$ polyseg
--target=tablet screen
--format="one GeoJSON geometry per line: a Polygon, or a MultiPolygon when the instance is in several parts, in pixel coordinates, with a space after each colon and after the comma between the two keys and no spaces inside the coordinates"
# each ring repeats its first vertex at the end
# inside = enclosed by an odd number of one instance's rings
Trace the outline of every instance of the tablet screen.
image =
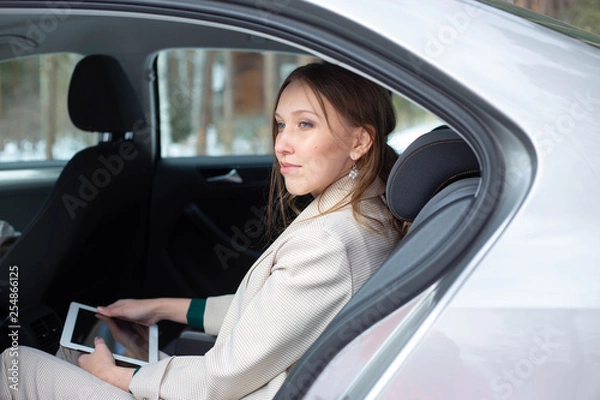
{"type": "Polygon", "coordinates": [[[94,348],[94,337],[102,337],[113,354],[148,362],[148,349],[149,327],[145,325],[125,320],[103,316],[96,312],[80,308],[77,315],[71,339],[72,343],[94,348]]]}

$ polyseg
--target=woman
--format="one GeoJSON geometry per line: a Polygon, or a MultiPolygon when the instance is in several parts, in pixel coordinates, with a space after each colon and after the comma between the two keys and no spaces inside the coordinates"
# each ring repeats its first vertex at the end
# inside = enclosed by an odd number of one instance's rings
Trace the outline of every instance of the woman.
{"type": "MultiPolygon", "coordinates": [[[[80,368],[34,350],[22,349],[20,365],[23,378],[18,394],[6,387],[0,388],[2,398],[88,398],[152,398],[173,399],[272,398],[295,363],[317,338],[340,309],[383,262],[399,238],[399,231],[383,200],[384,182],[396,157],[386,143],[386,137],[395,128],[395,115],[389,94],[376,84],[334,65],[317,63],[297,68],[286,80],[278,93],[273,124],[275,160],[272,178],[268,224],[284,230],[249,270],[235,294],[194,300],[185,299],[122,300],[98,310],[109,316],[120,316],[152,323],[166,319],[198,326],[217,337],[214,347],[203,356],[185,357],[169,357],[136,370],[116,366],[112,356],[101,339],[96,340],[95,352],[79,357],[80,368]],[[306,194],[315,199],[300,213],[294,201],[306,194]]],[[[11,360],[4,354],[4,375],[11,360]]]]}

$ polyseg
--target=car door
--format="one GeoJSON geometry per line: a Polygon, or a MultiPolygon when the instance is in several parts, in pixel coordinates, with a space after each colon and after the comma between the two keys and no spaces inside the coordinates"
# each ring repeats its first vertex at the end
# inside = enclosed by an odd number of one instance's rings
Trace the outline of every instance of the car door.
{"type": "Polygon", "coordinates": [[[164,51],[158,57],[156,66],[160,135],[160,155],[156,164],[150,219],[151,223],[146,287],[148,296],[172,296],[201,297],[234,292],[243,276],[269,243],[263,221],[273,159],[272,154],[271,122],[274,100],[280,83],[290,70],[307,60],[295,55],[246,51],[184,49],[164,51]]]}
{"type": "Polygon", "coordinates": [[[41,206],[48,195],[62,168],[62,163],[56,163],[36,162],[25,163],[19,162],[11,162],[0,165],[0,219],[3,223],[2,235],[10,236],[9,226],[16,232],[21,233],[41,206]]]}
{"type": "Polygon", "coordinates": [[[202,297],[226,293],[233,293],[248,268],[259,255],[265,243],[263,220],[266,189],[269,183],[271,156],[242,157],[229,157],[207,160],[201,158],[181,159],[163,159],[158,162],[154,180],[151,210],[151,226],[149,244],[147,296],[165,296],[202,297]]]}

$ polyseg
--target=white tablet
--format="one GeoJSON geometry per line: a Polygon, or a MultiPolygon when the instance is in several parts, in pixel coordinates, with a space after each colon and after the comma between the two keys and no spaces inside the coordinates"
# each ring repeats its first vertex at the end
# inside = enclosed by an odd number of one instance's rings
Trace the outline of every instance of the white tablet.
{"type": "Polygon", "coordinates": [[[102,337],[118,363],[122,365],[141,366],[158,361],[158,330],[157,325],[148,325],[123,319],[104,316],[98,313],[96,308],[72,301],[67,315],[60,342],[61,346],[89,353],[93,351],[95,337],[102,337]]]}

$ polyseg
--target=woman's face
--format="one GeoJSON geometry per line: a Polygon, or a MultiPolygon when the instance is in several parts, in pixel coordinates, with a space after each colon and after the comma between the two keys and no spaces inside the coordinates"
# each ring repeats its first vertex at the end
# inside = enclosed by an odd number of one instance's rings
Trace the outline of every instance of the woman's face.
{"type": "Polygon", "coordinates": [[[294,195],[304,195],[309,193],[316,197],[332,183],[343,176],[348,174],[354,162],[351,155],[360,128],[350,127],[327,100],[323,98],[329,122],[328,124],[323,111],[315,94],[306,86],[298,81],[293,81],[283,90],[275,111],[275,119],[278,131],[275,141],[274,149],[287,190],[294,195]]]}

